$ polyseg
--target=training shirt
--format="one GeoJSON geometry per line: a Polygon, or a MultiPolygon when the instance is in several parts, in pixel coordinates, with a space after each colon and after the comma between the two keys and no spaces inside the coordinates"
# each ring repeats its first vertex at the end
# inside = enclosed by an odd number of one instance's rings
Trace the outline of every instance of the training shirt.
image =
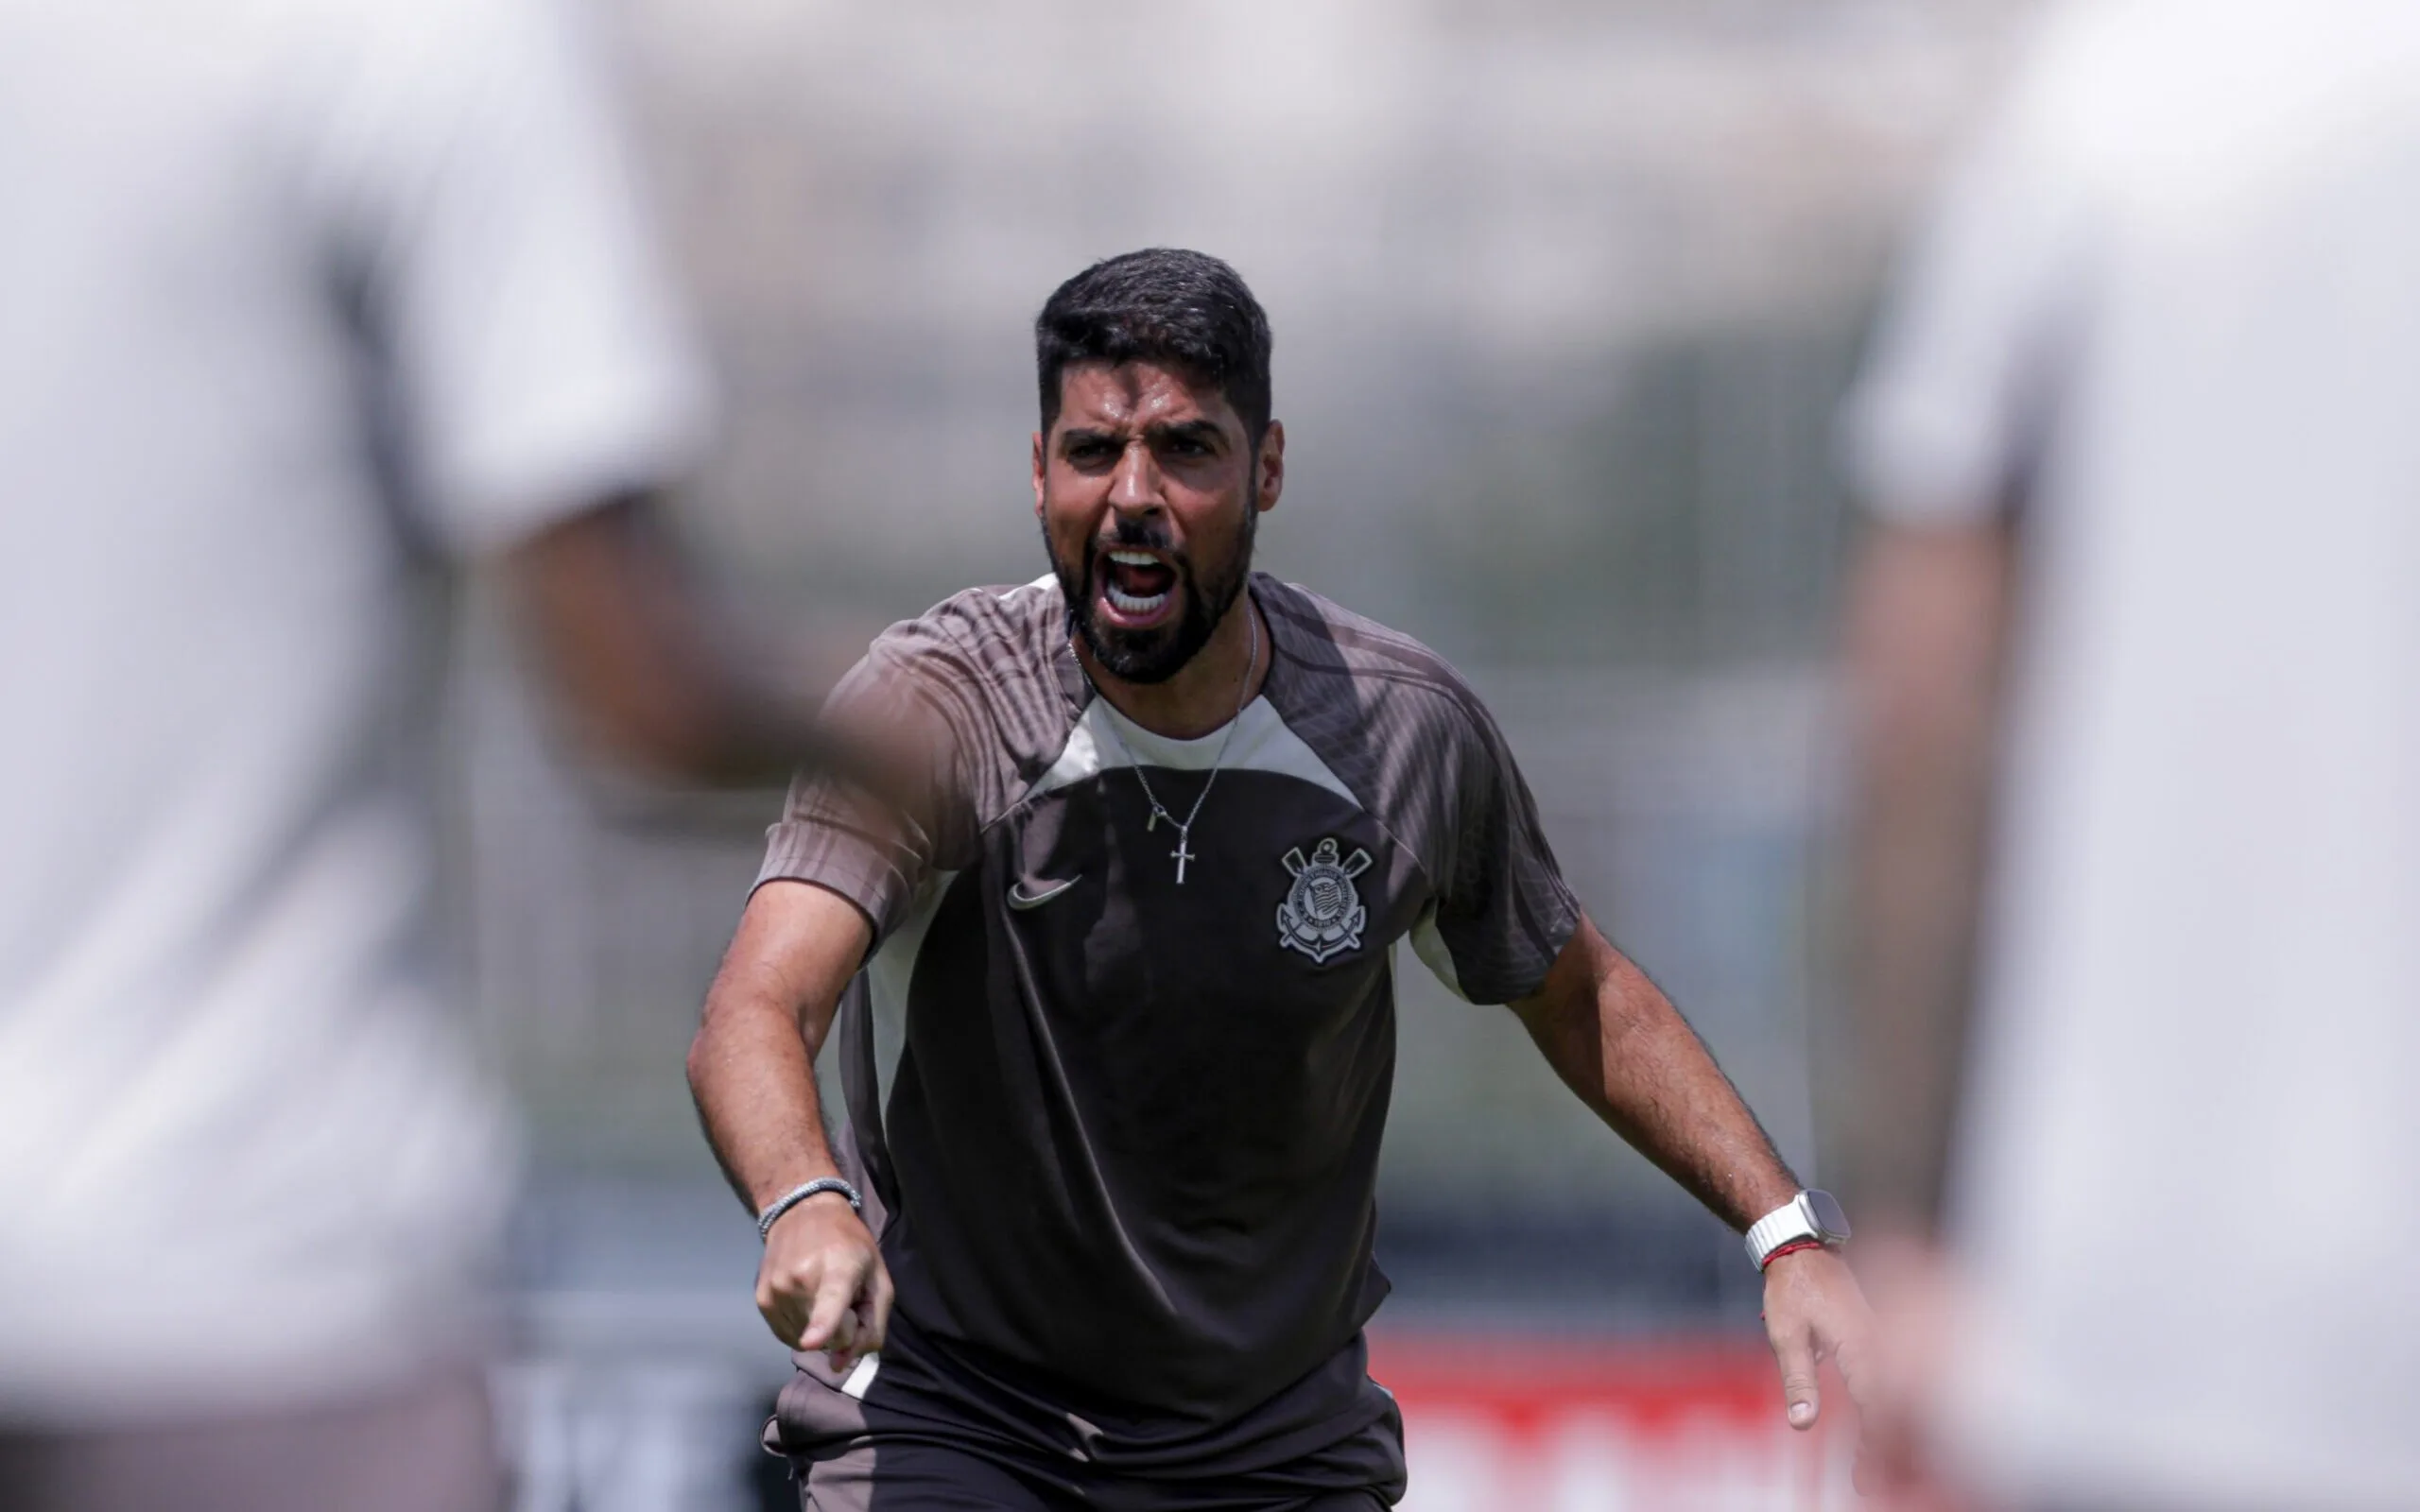
{"type": "Polygon", "coordinates": [[[1956,1435],[2014,1501],[2238,1507],[2410,1507],[2420,1486],[2420,1438],[2409,1418],[2420,1313],[2409,1271],[2420,1245],[2420,9],[2404,0],[2104,0],[2059,9],[1923,239],[1856,412],[1860,474],[1878,509],[1910,525],[1972,525],[2023,493],[2024,616],[1954,1224],[1985,1318],[1953,1400],[1956,1435]]]}
{"type": "Polygon", "coordinates": [[[1187,741],[1152,735],[1095,695],[1071,648],[1068,610],[1057,581],[964,593],[885,634],[835,696],[844,705],[917,697],[941,733],[930,816],[905,839],[856,820],[844,794],[805,782],[772,832],[761,879],[804,879],[847,896],[874,922],[875,950],[843,1000],[837,1039],[849,1102],[845,1158],[879,1201],[883,1253],[913,1327],[1064,1383],[1082,1398],[1212,1424],[1242,1414],[1347,1348],[1388,1289],[1372,1258],[1375,1173],[1395,1055],[1392,946],[1406,939],[1449,987],[1473,1003],[1500,1004],[1535,992],[1581,916],[1540,831],[1532,801],[1491,717],[1452,668],[1424,646],[1296,587],[1256,575],[1251,588],[1270,628],[1266,684],[1232,728],[1187,741]],[[1175,816],[1190,811],[1224,742],[1226,755],[1193,829],[1182,885],[1170,823],[1153,824],[1143,779],[1175,816]]]}
{"type": "Polygon", "coordinates": [[[502,1108],[465,1046],[435,886],[436,702],[453,565],[508,546],[618,490],[674,477],[697,451],[705,409],[700,365],[651,259],[625,159],[576,11],[540,0],[0,0],[0,1418],[124,1424],[131,1416],[316,1400],[458,1346],[510,1196],[512,1145],[502,1108]]]}

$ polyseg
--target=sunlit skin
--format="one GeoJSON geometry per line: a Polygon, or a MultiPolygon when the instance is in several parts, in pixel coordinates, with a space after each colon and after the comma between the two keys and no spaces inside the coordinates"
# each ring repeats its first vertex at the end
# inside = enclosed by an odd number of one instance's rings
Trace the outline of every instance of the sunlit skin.
{"type": "MultiPolygon", "coordinates": [[[[1271,421],[1255,455],[1242,420],[1219,389],[1153,362],[1072,364],[1063,374],[1061,409],[1049,431],[1032,437],[1032,474],[1036,514],[1063,580],[1082,580],[1090,568],[1092,612],[1107,627],[1130,639],[1174,634],[1188,608],[1182,574],[1158,609],[1141,616],[1123,612],[1108,598],[1109,553],[1122,529],[1149,537],[1149,554],[1163,563],[1189,562],[1196,585],[1210,585],[1228,573],[1244,542],[1247,518],[1274,508],[1283,488],[1283,424],[1271,421]]],[[[1255,696],[1270,662],[1266,624],[1258,627],[1261,650],[1250,688],[1238,688],[1252,652],[1253,609],[1248,592],[1223,615],[1200,651],[1164,682],[1136,682],[1115,676],[1078,637],[1078,655],[1096,684],[1117,710],[1156,733],[1188,739],[1213,731],[1232,718],[1240,700],[1255,696]]]]}

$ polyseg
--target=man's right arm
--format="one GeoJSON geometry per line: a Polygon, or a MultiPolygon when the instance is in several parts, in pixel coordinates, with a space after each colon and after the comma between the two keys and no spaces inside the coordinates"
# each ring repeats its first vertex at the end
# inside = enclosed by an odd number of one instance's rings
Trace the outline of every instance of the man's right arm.
{"type": "MultiPolygon", "coordinates": [[[[838,1174],[825,1139],[813,1068],[841,996],[871,944],[872,929],[863,912],[837,893],[811,884],[776,879],[756,889],[713,985],[687,1061],[690,1083],[710,1143],[729,1179],[754,1214],[800,1184],[838,1174]]],[[[827,1192],[790,1208],[769,1233],[757,1288],[758,1307],[775,1334],[794,1349],[828,1351],[835,1369],[845,1369],[856,1355],[879,1350],[887,1329],[892,1291],[873,1236],[842,1196],[827,1192]]]]}

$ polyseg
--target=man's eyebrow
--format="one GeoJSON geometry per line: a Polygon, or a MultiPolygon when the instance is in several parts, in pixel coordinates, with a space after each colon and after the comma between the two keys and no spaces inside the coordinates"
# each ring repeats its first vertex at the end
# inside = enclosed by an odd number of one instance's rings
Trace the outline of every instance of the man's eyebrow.
{"type": "Polygon", "coordinates": [[[1118,433],[1111,429],[1087,426],[1069,426],[1061,431],[1057,443],[1063,450],[1078,444],[1116,440],[1118,433]]]}
{"type": "Polygon", "coordinates": [[[1224,434],[1214,421],[1205,418],[1197,418],[1189,421],[1169,422],[1155,422],[1147,428],[1147,436],[1154,441],[1191,440],[1205,442],[1224,441],[1224,434]]]}

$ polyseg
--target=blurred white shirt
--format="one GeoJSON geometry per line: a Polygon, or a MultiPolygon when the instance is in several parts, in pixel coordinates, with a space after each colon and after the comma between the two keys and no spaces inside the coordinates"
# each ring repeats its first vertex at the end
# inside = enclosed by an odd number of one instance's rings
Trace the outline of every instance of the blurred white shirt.
{"type": "Polygon", "coordinates": [[[1863,487],[1885,515],[1913,524],[1977,519],[2019,487],[2028,497],[2015,719],[1954,1220],[1996,1329],[1973,1349],[1958,1414],[1966,1445],[2002,1486],[2031,1494],[2149,1495],[2195,1506],[2411,1506],[2420,1488],[2420,1429],[2410,1418],[2420,1348],[2420,7],[2410,0],[2104,0],[2058,12],[1922,244],[1853,419],[1863,487]]]}
{"type": "Polygon", "coordinates": [[[433,707],[449,562],[507,544],[620,487],[662,481],[690,455],[704,413],[698,372],[650,264],[623,158],[575,27],[543,0],[0,0],[0,1417],[43,1418],[306,1397],[402,1373],[462,1341],[510,1187],[510,1125],[465,1050],[433,893],[433,707]]]}

